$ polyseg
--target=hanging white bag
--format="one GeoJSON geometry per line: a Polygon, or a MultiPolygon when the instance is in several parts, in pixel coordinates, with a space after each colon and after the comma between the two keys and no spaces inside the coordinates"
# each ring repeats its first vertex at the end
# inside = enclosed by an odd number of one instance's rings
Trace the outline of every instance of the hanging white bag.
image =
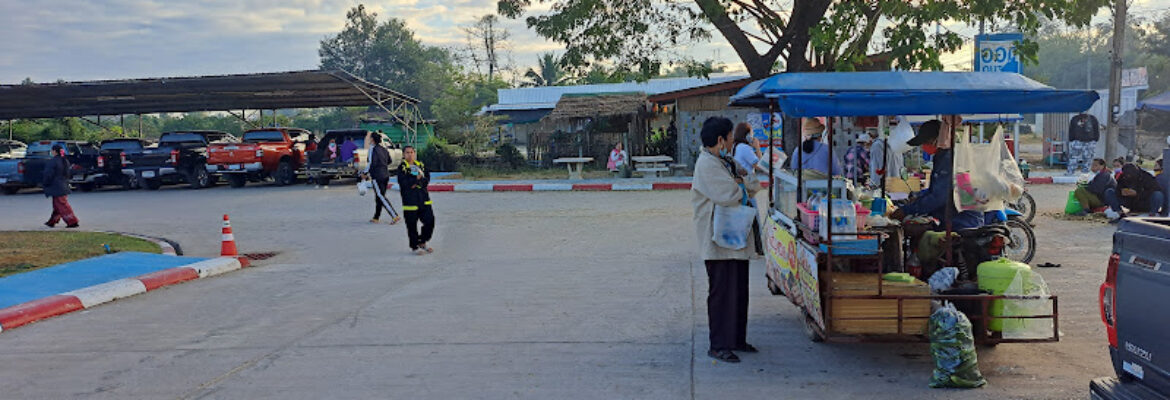
{"type": "Polygon", "coordinates": [[[893,154],[900,155],[910,150],[911,146],[907,142],[913,138],[915,134],[911,127],[910,122],[905,116],[898,116],[899,122],[891,131],[888,147],[893,154]]]}
{"type": "Polygon", "coordinates": [[[757,209],[747,204],[748,194],[744,189],[742,203],[732,207],[726,207],[719,205],[715,205],[713,213],[713,235],[712,239],[718,246],[733,250],[739,250],[747,247],[747,240],[750,234],[752,223],[758,215],[757,209]]]}
{"type": "Polygon", "coordinates": [[[360,196],[364,196],[372,186],[372,181],[368,180],[360,180],[357,184],[358,193],[360,196]]]}

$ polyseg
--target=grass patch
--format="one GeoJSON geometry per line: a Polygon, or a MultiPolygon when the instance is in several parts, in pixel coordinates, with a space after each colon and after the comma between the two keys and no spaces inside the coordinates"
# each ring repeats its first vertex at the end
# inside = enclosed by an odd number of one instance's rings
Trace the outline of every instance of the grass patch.
{"type": "Polygon", "coordinates": [[[105,233],[81,232],[61,232],[35,231],[33,232],[0,232],[0,277],[106,254],[103,244],[108,244],[114,252],[131,251],[159,254],[161,250],[159,246],[150,241],[105,233]]]}
{"type": "MultiPolygon", "coordinates": [[[[562,166],[555,168],[541,168],[525,167],[513,169],[507,169],[473,166],[463,166],[458,169],[464,179],[471,180],[568,180],[568,169],[562,166]]],[[[583,172],[583,178],[588,179],[598,179],[615,177],[612,173],[606,170],[591,169],[587,167],[583,172]]]]}

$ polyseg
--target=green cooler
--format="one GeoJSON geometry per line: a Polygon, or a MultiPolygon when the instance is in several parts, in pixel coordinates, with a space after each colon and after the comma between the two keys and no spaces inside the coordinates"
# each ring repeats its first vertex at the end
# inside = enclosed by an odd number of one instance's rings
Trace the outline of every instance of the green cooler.
{"type": "MultiPolygon", "coordinates": [[[[1027,264],[1021,263],[1004,258],[982,263],[977,266],[978,288],[992,292],[995,295],[1003,295],[1019,273],[1023,280],[1026,293],[1031,281],[1032,270],[1027,264]]],[[[989,311],[992,316],[999,317],[1004,315],[1004,300],[993,300],[989,311]]],[[[997,318],[990,321],[988,326],[991,331],[1002,332],[1005,320],[997,318]]],[[[1009,321],[1014,322],[1019,319],[1009,321]]]]}

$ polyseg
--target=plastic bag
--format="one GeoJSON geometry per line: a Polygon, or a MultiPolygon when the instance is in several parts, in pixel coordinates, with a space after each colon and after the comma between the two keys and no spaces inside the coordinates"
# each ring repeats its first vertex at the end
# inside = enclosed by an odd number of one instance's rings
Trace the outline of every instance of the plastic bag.
{"type": "Polygon", "coordinates": [[[932,356],[935,362],[935,367],[929,385],[933,388],[974,388],[983,386],[987,383],[978,369],[977,360],[972,331],[972,326],[966,315],[956,309],[953,304],[948,302],[930,315],[929,328],[932,356]]]}
{"type": "Polygon", "coordinates": [[[713,224],[713,239],[716,244],[722,247],[734,250],[742,249],[746,247],[752,224],[758,214],[755,208],[748,205],[738,205],[734,207],[725,207],[717,204],[714,209],[713,224]]]}
{"type": "MultiPolygon", "coordinates": [[[[891,152],[896,155],[902,154],[910,150],[911,146],[907,142],[915,136],[908,119],[904,116],[899,116],[899,122],[891,131],[888,146],[891,152]]],[[[894,176],[893,174],[888,176],[894,176]]]]}
{"type": "MultiPolygon", "coordinates": [[[[1004,299],[1003,317],[1017,316],[1046,315],[1051,314],[1053,310],[1050,299],[1042,298],[1049,295],[1048,287],[1040,275],[1034,269],[1031,274],[1018,274],[1005,290],[1004,296],[1039,296],[1039,299],[1014,300],[1004,299]]],[[[1004,318],[1002,336],[1009,339],[1043,339],[1052,337],[1054,331],[1053,320],[1046,318],[1020,318],[1010,319],[1004,318]]]]}
{"type": "Polygon", "coordinates": [[[1084,211],[1083,204],[1082,206],[1075,196],[1075,191],[1070,191],[1066,202],[1066,206],[1064,212],[1069,215],[1076,214],[1080,213],[1084,211]]]}
{"type": "Polygon", "coordinates": [[[933,292],[941,292],[952,287],[956,278],[957,278],[959,272],[957,268],[951,267],[946,267],[935,272],[928,280],[929,286],[933,292]]]}
{"type": "Polygon", "coordinates": [[[960,210],[989,211],[1002,209],[1003,204],[1014,202],[1023,194],[1024,180],[1016,161],[1006,147],[1002,125],[996,132],[989,143],[969,143],[969,140],[959,139],[954,146],[954,188],[955,204],[960,210]]]}
{"type": "Polygon", "coordinates": [[[357,184],[357,188],[359,196],[365,196],[368,191],[372,185],[370,180],[359,180],[357,184]]]}

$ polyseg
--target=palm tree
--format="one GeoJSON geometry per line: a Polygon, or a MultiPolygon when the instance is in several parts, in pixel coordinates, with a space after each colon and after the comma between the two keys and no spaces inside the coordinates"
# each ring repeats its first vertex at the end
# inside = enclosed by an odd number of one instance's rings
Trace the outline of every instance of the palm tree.
{"type": "Polygon", "coordinates": [[[534,87],[547,86],[555,86],[563,84],[567,78],[561,68],[560,61],[554,53],[541,53],[538,59],[537,71],[530,67],[524,75],[527,80],[522,86],[534,87]]]}

